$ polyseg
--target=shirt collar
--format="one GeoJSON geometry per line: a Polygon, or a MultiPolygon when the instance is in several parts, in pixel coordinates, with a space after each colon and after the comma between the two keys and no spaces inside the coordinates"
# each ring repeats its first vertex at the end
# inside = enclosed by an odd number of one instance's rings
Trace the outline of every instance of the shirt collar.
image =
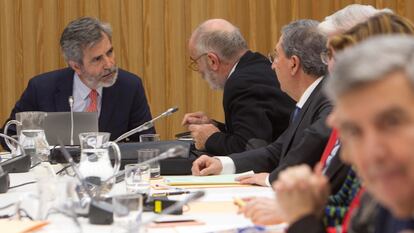
{"type": "Polygon", "coordinates": [[[228,76],[227,75],[227,79],[230,77],[235,70],[239,62],[240,61],[237,61],[232,68],[228,76]]]}
{"type": "Polygon", "coordinates": [[[323,77],[320,77],[314,81],[305,91],[302,95],[299,100],[296,104],[297,107],[301,109],[302,109],[304,105],[314,90],[318,85],[321,81],[323,77]]]}
{"type": "MultiPolygon", "coordinates": [[[[92,89],[91,89],[83,83],[77,73],[75,71],[74,76],[74,90],[76,90],[79,94],[80,96],[84,101],[87,97],[88,99],[89,94],[92,89]]],[[[98,96],[102,96],[102,92],[103,88],[101,87],[96,90],[98,92],[98,96]]]]}

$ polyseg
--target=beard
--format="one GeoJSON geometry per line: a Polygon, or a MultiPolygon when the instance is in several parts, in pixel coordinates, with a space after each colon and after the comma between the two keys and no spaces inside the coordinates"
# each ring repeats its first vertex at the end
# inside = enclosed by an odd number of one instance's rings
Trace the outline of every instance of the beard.
{"type": "Polygon", "coordinates": [[[94,87],[91,89],[97,89],[101,87],[110,87],[115,84],[116,81],[118,76],[118,66],[114,66],[110,68],[105,70],[101,73],[97,75],[92,75],[87,72],[83,69],[83,79],[86,83],[88,87],[94,87]]]}
{"type": "Polygon", "coordinates": [[[207,70],[202,74],[202,78],[207,81],[211,89],[216,90],[222,90],[224,87],[224,85],[222,85],[216,80],[219,80],[219,76],[218,78],[211,70],[207,70]]]}

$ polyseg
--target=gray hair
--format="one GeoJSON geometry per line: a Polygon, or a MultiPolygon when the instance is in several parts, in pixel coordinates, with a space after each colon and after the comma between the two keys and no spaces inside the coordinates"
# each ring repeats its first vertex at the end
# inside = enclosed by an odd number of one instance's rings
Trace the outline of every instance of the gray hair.
{"type": "Polygon", "coordinates": [[[70,61],[74,61],[82,65],[83,53],[84,49],[92,46],[97,43],[101,41],[103,37],[102,33],[104,33],[108,36],[109,40],[112,40],[112,30],[110,25],[102,22],[95,18],[87,17],[83,17],[70,22],[64,30],[61,36],[60,40],[60,44],[62,52],[66,62],[70,61]]]}
{"type": "Polygon", "coordinates": [[[393,13],[393,11],[387,8],[381,9],[377,9],[370,5],[351,4],[329,16],[325,17],[324,21],[318,25],[318,29],[323,33],[327,35],[343,33],[359,23],[366,21],[370,17],[375,15],[379,13],[393,13]]]}
{"type": "Polygon", "coordinates": [[[318,21],[312,20],[299,20],[290,23],[282,28],[282,41],[281,46],[288,59],[294,55],[299,57],[301,64],[302,70],[307,74],[312,75],[318,77],[325,75],[327,71],[327,67],[321,60],[320,54],[326,50],[326,37],[317,30],[318,21]]]}
{"type": "Polygon", "coordinates": [[[370,38],[338,54],[335,67],[331,77],[328,80],[325,87],[325,91],[330,98],[335,101],[342,95],[356,88],[375,82],[384,78],[391,73],[400,71],[405,72],[414,89],[414,37],[403,35],[384,35],[370,38]]]}
{"type": "Polygon", "coordinates": [[[228,28],[223,28],[211,27],[211,20],[207,21],[199,26],[197,28],[193,33],[194,40],[196,49],[198,53],[205,53],[211,51],[213,51],[218,54],[219,57],[227,61],[231,61],[238,58],[239,53],[244,50],[248,48],[246,41],[238,28],[226,21],[221,19],[217,19],[214,21],[221,21],[227,24],[228,28]]]}

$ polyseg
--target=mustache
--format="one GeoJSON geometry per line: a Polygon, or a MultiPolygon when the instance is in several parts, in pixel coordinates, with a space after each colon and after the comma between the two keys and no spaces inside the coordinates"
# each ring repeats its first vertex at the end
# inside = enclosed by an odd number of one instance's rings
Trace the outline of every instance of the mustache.
{"type": "Polygon", "coordinates": [[[101,76],[101,77],[106,76],[110,74],[115,73],[118,71],[118,67],[116,66],[114,66],[110,68],[105,70],[104,74],[102,75],[101,76]]]}

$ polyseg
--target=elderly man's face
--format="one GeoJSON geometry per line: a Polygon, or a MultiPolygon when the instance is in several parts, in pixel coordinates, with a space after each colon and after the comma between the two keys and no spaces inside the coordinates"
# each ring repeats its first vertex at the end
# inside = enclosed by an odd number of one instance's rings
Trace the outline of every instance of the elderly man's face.
{"type": "Polygon", "coordinates": [[[194,43],[196,43],[194,41],[190,39],[190,42],[188,48],[189,50],[191,63],[190,68],[197,72],[201,74],[202,78],[209,84],[210,88],[214,90],[223,89],[224,87],[225,81],[226,79],[222,77],[212,70],[209,66],[208,61],[208,57],[209,53],[203,53],[199,54],[196,50],[194,43]]]}
{"type": "Polygon", "coordinates": [[[411,83],[407,80],[405,74],[401,72],[395,72],[376,82],[351,91],[339,97],[337,104],[336,119],[335,123],[339,129],[344,146],[348,150],[344,159],[354,165],[368,190],[384,205],[389,208],[397,217],[410,217],[414,212],[414,90],[411,83]]]}
{"type": "Polygon", "coordinates": [[[115,56],[112,44],[107,35],[103,33],[103,37],[101,41],[89,48],[85,48],[83,51],[83,64],[79,64],[79,69],[75,71],[77,71],[82,81],[89,87],[93,89],[96,89],[100,87],[107,87],[112,86],[115,82],[117,78],[117,67],[115,63],[115,56]]]}

